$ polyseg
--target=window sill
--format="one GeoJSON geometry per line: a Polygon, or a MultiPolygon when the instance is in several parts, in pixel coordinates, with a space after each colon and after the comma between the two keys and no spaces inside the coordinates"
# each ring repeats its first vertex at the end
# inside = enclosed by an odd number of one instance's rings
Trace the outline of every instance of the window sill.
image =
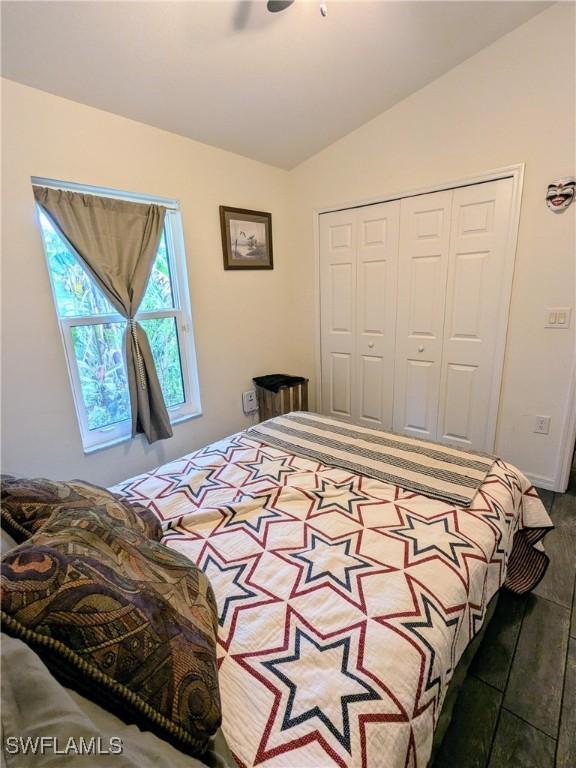
{"type": "MultiPolygon", "coordinates": [[[[138,435],[133,439],[130,433],[120,437],[118,437],[104,443],[89,447],[83,447],[83,452],[85,455],[89,455],[122,443],[143,437],[145,435],[138,435]]],[[[171,425],[173,426],[202,416],[202,409],[197,410],[175,418],[171,420],[171,425]]]]}

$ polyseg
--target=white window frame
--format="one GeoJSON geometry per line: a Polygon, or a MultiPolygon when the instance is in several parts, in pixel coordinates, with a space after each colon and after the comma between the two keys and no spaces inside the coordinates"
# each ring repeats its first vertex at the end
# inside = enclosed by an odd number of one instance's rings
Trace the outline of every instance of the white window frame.
{"type": "MultiPolygon", "coordinates": [[[[132,194],[104,188],[58,181],[32,176],[33,185],[69,190],[137,202],[155,203],[166,208],[164,228],[174,304],[175,308],[135,314],[137,320],[159,319],[167,317],[175,317],[185,399],[183,403],[167,408],[172,425],[202,415],[196,353],[187,272],[183,230],[178,201],[136,194],[132,194]]],[[[73,345],[71,329],[75,326],[99,325],[109,323],[120,323],[126,325],[127,321],[118,313],[83,316],[60,317],[49,265],[48,254],[42,231],[38,206],[36,206],[36,220],[43,247],[56,315],[59,324],[84,452],[89,453],[131,439],[131,418],[102,428],[90,430],[88,426],[88,415],[82,394],[79,371],[73,345]]]]}

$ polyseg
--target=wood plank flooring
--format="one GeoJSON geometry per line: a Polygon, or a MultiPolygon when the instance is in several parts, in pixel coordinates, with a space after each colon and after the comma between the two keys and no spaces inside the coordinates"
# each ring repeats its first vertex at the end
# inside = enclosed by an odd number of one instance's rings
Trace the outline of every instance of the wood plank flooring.
{"type": "Polygon", "coordinates": [[[471,667],[456,704],[454,717],[434,764],[434,768],[576,768],[576,489],[573,484],[567,493],[559,495],[541,489],[539,493],[557,527],[545,537],[545,546],[551,560],[546,576],[531,595],[520,597],[503,590],[495,614],[471,667]]]}

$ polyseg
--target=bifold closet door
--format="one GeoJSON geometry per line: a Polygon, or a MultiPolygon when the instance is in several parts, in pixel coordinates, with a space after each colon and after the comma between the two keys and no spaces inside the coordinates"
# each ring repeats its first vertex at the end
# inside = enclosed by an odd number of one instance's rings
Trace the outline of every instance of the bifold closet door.
{"type": "Polygon", "coordinates": [[[396,201],[357,209],[357,252],[356,373],[357,409],[353,409],[354,420],[360,424],[388,430],[392,429],[397,274],[400,204],[396,201]]]}
{"type": "Polygon", "coordinates": [[[402,199],[401,204],[398,279],[398,300],[394,404],[394,431],[430,440],[436,440],[442,357],[452,198],[452,190],[402,199]]]}
{"type": "Polygon", "coordinates": [[[397,266],[399,226],[399,202],[388,202],[320,216],[321,288],[322,402],[324,412],[329,416],[389,430],[392,425],[397,266]]]}
{"type": "Polygon", "coordinates": [[[500,363],[496,358],[499,330],[508,312],[508,304],[503,295],[504,278],[512,196],[512,179],[501,180],[460,188],[453,192],[442,367],[440,385],[438,440],[467,448],[493,451],[492,436],[497,409],[489,407],[499,399],[500,363]]]}
{"type": "Polygon", "coordinates": [[[512,179],[503,179],[320,216],[322,405],[325,414],[347,421],[473,449],[491,451],[499,394],[501,352],[508,305],[506,268],[513,185],[512,179]]]}
{"type": "Polygon", "coordinates": [[[352,405],[355,356],[356,294],[356,213],[353,209],[321,215],[320,220],[320,234],[321,334],[322,402],[324,413],[335,418],[351,420],[353,409],[352,405]]]}

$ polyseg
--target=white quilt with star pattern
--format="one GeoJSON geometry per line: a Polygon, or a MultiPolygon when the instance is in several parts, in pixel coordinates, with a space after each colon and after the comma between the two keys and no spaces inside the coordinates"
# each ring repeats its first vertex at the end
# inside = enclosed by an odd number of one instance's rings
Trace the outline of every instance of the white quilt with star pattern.
{"type": "Polygon", "coordinates": [[[425,768],[430,756],[433,732],[452,673],[463,651],[482,624],[488,602],[504,583],[522,592],[541,578],[547,560],[539,540],[552,524],[534,489],[520,472],[498,459],[467,510],[265,445],[241,433],[114,487],[116,491],[153,509],[164,524],[166,545],[183,553],[209,575],[219,606],[219,657],[224,733],[239,766],[425,768]]]}

